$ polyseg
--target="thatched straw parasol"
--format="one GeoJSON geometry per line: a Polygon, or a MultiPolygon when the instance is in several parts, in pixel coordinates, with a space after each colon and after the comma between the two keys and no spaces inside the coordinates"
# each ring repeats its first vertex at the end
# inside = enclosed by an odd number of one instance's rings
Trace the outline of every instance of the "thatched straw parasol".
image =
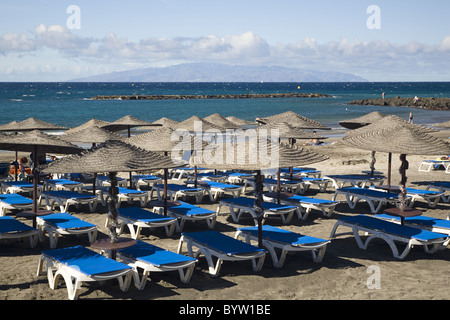
{"type": "Polygon", "coordinates": [[[104,172],[109,172],[111,183],[109,190],[111,200],[108,205],[110,218],[112,222],[110,227],[112,243],[117,240],[116,228],[118,227],[117,219],[118,215],[117,208],[117,172],[127,172],[162,169],[179,167],[180,163],[174,163],[171,158],[163,155],[136,147],[121,141],[111,140],[96,146],[77,155],[69,156],[51,163],[43,171],[49,173],[54,173],[77,172],[83,173],[104,172]]]}
{"type": "Polygon", "coordinates": [[[275,115],[268,117],[259,119],[260,124],[261,123],[282,122],[286,122],[294,127],[298,127],[304,129],[328,130],[331,130],[331,128],[325,126],[319,122],[300,115],[292,111],[286,111],[286,112],[275,115]]]}
{"type": "Polygon", "coordinates": [[[95,126],[101,128],[105,126],[110,124],[110,122],[105,121],[93,118],[93,119],[90,120],[81,125],[70,129],[65,132],[67,134],[72,133],[91,127],[95,126]]]}
{"type": "Polygon", "coordinates": [[[229,116],[225,118],[234,124],[238,125],[239,126],[251,125],[255,123],[249,121],[238,118],[234,116],[229,116]]]}
{"type": "Polygon", "coordinates": [[[172,128],[178,124],[179,122],[172,119],[170,119],[166,117],[163,117],[153,122],[153,124],[162,125],[164,127],[172,128]]]}
{"type": "MultiPolygon", "coordinates": [[[[126,139],[126,142],[143,149],[155,152],[163,152],[167,156],[170,152],[171,159],[181,159],[185,150],[186,151],[191,153],[197,150],[202,150],[207,144],[199,138],[192,136],[187,132],[175,130],[165,127],[153,131],[141,134],[126,139]]],[[[168,171],[166,167],[164,170],[164,189],[163,193],[164,197],[164,214],[167,215],[167,187],[168,171]]],[[[197,180],[195,176],[195,184],[197,180]]]]}
{"type": "Polygon", "coordinates": [[[63,140],[76,143],[91,143],[93,144],[102,143],[109,140],[124,140],[125,138],[118,134],[114,132],[95,126],[91,126],[83,128],[78,130],[70,132],[68,131],[59,137],[63,140]]]}
{"type": "Polygon", "coordinates": [[[286,122],[271,122],[264,125],[259,126],[256,130],[267,130],[269,134],[276,131],[280,138],[308,139],[326,139],[326,137],[316,136],[318,135],[301,129],[301,128],[293,126],[286,122]]]}
{"type": "Polygon", "coordinates": [[[117,131],[127,130],[128,132],[128,137],[130,137],[131,133],[130,134],[130,129],[134,127],[145,126],[161,126],[160,124],[156,124],[144,121],[136,118],[130,115],[127,115],[107,125],[101,127],[104,129],[116,132],[117,131]]]}
{"type": "MultiPolygon", "coordinates": [[[[360,149],[381,152],[395,153],[400,154],[400,159],[402,163],[400,168],[400,172],[402,176],[400,183],[400,189],[402,193],[402,200],[406,195],[405,186],[407,180],[406,175],[406,169],[408,169],[408,163],[406,160],[406,154],[426,155],[450,154],[450,146],[444,141],[426,133],[424,133],[407,124],[399,125],[388,128],[383,127],[360,134],[353,134],[345,137],[341,140],[346,145],[360,149]]],[[[403,200],[401,208],[404,211],[405,205],[403,200]]],[[[390,189],[390,177],[387,184],[390,189]]],[[[389,160],[389,172],[390,170],[390,158],[389,160]]]]}
{"type": "Polygon", "coordinates": [[[191,158],[191,162],[199,166],[207,168],[226,170],[235,170],[256,171],[255,188],[255,210],[258,216],[259,241],[259,245],[262,246],[262,199],[263,179],[262,170],[277,169],[281,167],[291,167],[304,165],[322,161],[327,159],[327,157],[304,149],[298,149],[293,147],[287,146],[268,140],[266,136],[257,134],[257,130],[248,130],[244,135],[238,136],[236,140],[219,143],[213,143],[208,146],[200,153],[191,158]]]}
{"type": "Polygon", "coordinates": [[[217,113],[215,113],[203,118],[203,120],[205,120],[220,127],[227,129],[238,129],[241,127],[240,126],[233,123],[221,115],[217,113]]]}
{"type": "Polygon", "coordinates": [[[44,131],[49,130],[67,130],[67,128],[47,122],[33,117],[31,117],[19,122],[14,122],[14,121],[8,124],[8,128],[6,125],[1,131],[9,131],[16,132],[23,131],[40,130],[44,131]]]}
{"type": "MultiPolygon", "coordinates": [[[[60,154],[68,154],[81,152],[82,148],[60,139],[56,136],[47,134],[38,130],[34,130],[25,133],[12,136],[0,137],[0,149],[5,150],[32,152],[35,156],[40,152],[48,152],[60,154]]],[[[37,183],[39,172],[37,161],[34,161],[32,170],[33,174],[33,213],[37,214],[37,183]]],[[[32,223],[35,224],[35,218],[32,223]]]]}
{"type": "Polygon", "coordinates": [[[209,122],[195,115],[179,123],[175,126],[174,125],[173,129],[179,129],[186,130],[190,132],[204,132],[208,130],[223,131],[226,129],[222,127],[209,122]]]}
{"type": "Polygon", "coordinates": [[[348,129],[356,129],[370,124],[385,117],[386,116],[378,111],[374,111],[372,112],[367,114],[363,116],[347,120],[340,121],[339,124],[343,127],[347,128],[348,129]]]}

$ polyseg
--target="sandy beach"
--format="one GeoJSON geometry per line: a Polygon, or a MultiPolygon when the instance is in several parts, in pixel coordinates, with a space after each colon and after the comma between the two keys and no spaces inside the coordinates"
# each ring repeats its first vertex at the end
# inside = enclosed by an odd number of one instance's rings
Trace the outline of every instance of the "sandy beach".
{"type": "MultiPolygon", "coordinates": [[[[288,255],[282,268],[274,268],[268,254],[261,272],[253,272],[250,262],[224,262],[218,277],[213,277],[208,273],[205,259],[201,257],[190,282],[186,284],[181,283],[177,272],[151,274],[145,289],[141,292],[131,285],[128,292],[122,293],[115,281],[103,283],[85,283],[81,289],[80,300],[224,300],[405,300],[427,300],[431,299],[444,300],[449,299],[450,249],[445,249],[429,255],[421,248],[413,248],[404,260],[394,259],[388,245],[382,241],[374,241],[366,251],[359,248],[353,236],[348,235],[332,239],[321,263],[314,263],[309,252],[288,255]],[[380,268],[379,289],[368,285],[373,268],[380,268]]],[[[36,275],[40,253],[49,248],[48,238],[33,249],[28,248],[27,242],[1,242],[0,247],[0,300],[67,300],[67,291],[62,280],[58,289],[50,290],[46,275],[36,275]]],[[[311,147],[314,151],[328,155],[328,160],[311,166],[325,174],[354,174],[370,168],[370,152],[345,147],[339,142],[340,138],[334,138],[335,144],[311,147]]],[[[270,219],[265,223],[310,236],[328,239],[338,217],[371,214],[367,203],[358,203],[355,209],[350,209],[346,202],[341,202],[330,219],[313,210],[305,222],[295,217],[286,226],[277,218],[270,219]]],[[[408,155],[409,165],[407,186],[425,188],[428,181],[450,181],[450,175],[441,169],[429,172],[419,172],[418,168],[423,159],[435,159],[435,156],[422,156],[408,155]]],[[[167,237],[162,229],[152,231],[144,229],[141,236],[142,240],[173,251],[177,250],[180,234],[176,233],[171,237],[167,237]]],[[[75,216],[97,225],[100,231],[98,237],[106,237],[105,221],[107,209],[99,204],[95,213],[90,213],[87,206],[79,209],[72,208],[71,213],[75,216]]],[[[245,215],[237,225],[224,208],[217,219],[215,230],[233,237],[237,227],[253,226],[253,220],[245,215]]],[[[418,201],[415,206],[428,216],[446,219],[450,212],[450,203],[439,202],[435,208],[429,208],[426,202],[418,201]]],[[[89,247],[88,238],[67,236],[59,239],[58,248],[80,244],[89,247]]],[[[330,184],[325,192],[321,192],[313,186],[305,195],[325,199],[332,199],[335,190],[330,184]]],[[[387,173],[387,154],[377,153],[375,169],[387,173]]],[[[392,183],[397,185],[400,180],[398,155],[393,154],[392,183]]],[[[195,224],[186,222],[183,232],[208,230],[205,223],[195,224]]],[[[12,160],[13,153],[3,152],[1,162],[12,160]]],[[[199,206],[216,210],[217,204],[208,202],[199,206]]],[[[446,140],[450,135],[450,131],[442,131],[438,134],[446,140]]],[[[30,220],[21,220],[30,225],[30,220]]],[[[125,227],[125,236],[130,235],[125,227]]]]}

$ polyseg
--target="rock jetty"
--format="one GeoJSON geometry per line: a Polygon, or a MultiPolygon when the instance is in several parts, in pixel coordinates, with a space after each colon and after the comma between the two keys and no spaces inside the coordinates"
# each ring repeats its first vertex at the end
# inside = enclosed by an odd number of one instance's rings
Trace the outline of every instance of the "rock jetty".
{"type": "Polygon", "coordinates": [[[330,97],[329,95],[317,93],[269,93],[265,94],[231,94],[209,95],[99,95],[92,98],[94,100],[159,100],[182,99],[254,99],[277,98],[309,98],[330,97]]]}
{"type": "Polygon", "coordinates": [[[450,98],[442,97],[435,98],[433,97],[422,98],[403,97],[393,97],[395,98],[375,99],[371,99],[355,100],[350,102],[349,104],[354,105],[366,105],[383,106],[404,107],[408,107],[425,109],[430,110],[450,110],[450,98]]]}

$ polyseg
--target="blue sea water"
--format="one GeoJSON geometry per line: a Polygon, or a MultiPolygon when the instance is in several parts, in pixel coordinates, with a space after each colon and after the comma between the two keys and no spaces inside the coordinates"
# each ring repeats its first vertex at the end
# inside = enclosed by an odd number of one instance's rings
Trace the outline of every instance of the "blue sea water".
{"type": "Polygon", "coordinates": [[[344,129],[337,123],[342,120],[358,117],[373,111],[378,111],[384,114],[394,114],[404,119],[408,118],[409,112],[413,111],[415,123],[427,125],[450,120],[450,111],[430,111],[405,107],[392,107],[358,106],[348,104],[351,100],[369,98],[380,98],[383,91],[387,97],[399,96],[404,97],[450,97],[450,82],[384,82],[314,83],[310,82],[302,83],[162,83],[100,83],[66,82],[58,83],[17,82],[13,83],[0,83],[0,125],[16,120],[20,121],[32,116],[64,127],[76,127],[93,118],[112,122],[126,115],[130,115],[146,121],[154,121],[162,117],[166,117],[179,121],[185,120],[193,115],[204,117],[216,112],[224,116],[235,116],[252,122],[257,117],[265,117],[290,110],[335,129],[344,129]],[[205,94],[279,93],[287,92],[314,93],[324,93],[332,96],[324,98],[237,99],[165,100],[92,100],[95,95],[205,94]]]}

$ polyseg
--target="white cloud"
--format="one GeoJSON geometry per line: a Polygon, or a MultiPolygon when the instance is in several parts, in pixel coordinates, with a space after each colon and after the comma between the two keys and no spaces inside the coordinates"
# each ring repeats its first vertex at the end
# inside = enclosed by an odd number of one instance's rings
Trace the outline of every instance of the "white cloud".
{"type": "MultiPolygon", "coordinates": [[[[172,63],[204,61],[248,65],[264,64],[328,71],[350,72],[371,79],[376,74],[378,78],[384,77],[388,80],[392,79],[390,75],[411,74],[415,72],[420,75],[442,74],[442,70],[450,70],[450,35],[435,46],[414,41],[404,44],[397,44],[386,41],[367,41],[342,39],[319,44],[312,36],[296,42],[270,44],[264,39],[250,31],[241,34],[224,36],[210,35],[198,37],[158,38],[147,38],[136,42],[124,37],[120,37],[113,33],[108,33],[101,39],[78,36],[64,26],[40,24],[31,34],[6,33],[0,36],[0,53],[7,57],[21,55],[25,57],[31,55],[40,56],[39,65],[34,72],[45,71],[52,72],[52,60],[46,65],[44,54],[50,50],[54,53],[59,53],[61,59],[69,57],[83,65],[92,65],[92,70],[98,70],[100,65],[106,68],[114,68],[118,71],[128,66],[168,65],[172,63]]],[[[6,60],[2,61],[0,55],[0,69],[9,73],[14,73],[6,60]]],[[[71,68],[75,70],[88,70],[81,68],[71,68]]],[[[16,70],[26,71],[17,67],[16,70]]]]}

